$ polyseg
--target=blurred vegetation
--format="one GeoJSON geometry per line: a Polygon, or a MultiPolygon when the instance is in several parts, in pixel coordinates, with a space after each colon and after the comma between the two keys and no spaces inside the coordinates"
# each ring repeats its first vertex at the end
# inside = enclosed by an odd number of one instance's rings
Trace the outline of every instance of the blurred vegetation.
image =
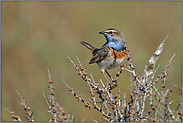
{"type": "MultiPolygon", "coordinates": [[[[56,96],[60,106],[64,107],[66,112],[72,114],[77,106],[75,121],[91,121],[101,119],[103,122],[103,116],[97,112],[84,107],[82,103],[78,103],[65,86],[59,77],[61,77],[83,97],[89,97],[88,88],[82,80],[73,69],[74,68],[66,56],[67,55],[76,63],[76,54],[79,58],[83,66],[87,71],[92,73],[96,81],[104,78],[96,64],[90,65],[88,63],[92,56],[90,51],[81,45],[79,41],[85,41],[98,48],[105,43],[105,38],[97,33],[111,27],[122,30],[129,49],[132,54],[133,63],[139,76],[141,76],[145,65],[161,41],[169,34],[169,36],[165,42],[165,48],[158,61],[160,66],[157,72],[159,75],[174,53],[177,53],[171,64],[168,72],[169,74],[167,83],[167,87],[171,87],[173,82],[182,87],[181,76],[181,61],[182,57],[181,50],[182,43],[181,40],[182,24],[181,18],[182,2],[123,2],[125,1],[117,2],[13,2],[3,1],[1,4],[1,29],[2,33],[1,42],[2,46],[1,61],[2,65],[1,98],[1,121],[12,121],[10,115],[5,111],[4,107],[11,111],[12,110],[24,120],[25,113],[22,106],[19,104],[20,100],[15,90],[15,87],[24,99],[28,102],[34,112],[37,121],[49,121],[51,115],[47,113],[48,108],[42,93],[48,94],[47,81],[48,77],[47,70],[49,67],[54,84],[56,96]]],[[[128,73],[124,72],[120,77],[118,82],[121,82],[121,92],[130,93],[130,86],[128,73]]],[[[117,71],[117,68],[109,71],[113,77],[117,71]]],[[[178,92],[171,96],[173,100],[178,96],[178,92]]]]}

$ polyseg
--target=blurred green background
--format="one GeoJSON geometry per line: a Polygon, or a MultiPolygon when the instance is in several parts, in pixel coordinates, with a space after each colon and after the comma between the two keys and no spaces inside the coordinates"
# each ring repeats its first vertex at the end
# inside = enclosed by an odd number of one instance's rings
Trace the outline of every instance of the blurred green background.
{"type": "MultiPolygon", "coordinates": [[[[2,48],[2,62],[1,105],[1,121],[12,121],[10,115],[5,111],[4,107],[15,112],[25,121],[26,114],[23,109],[23,106],[19,105],[20,100],[15,90],[16,88],[21,95],[29,104],[37,121],[48,121],[51,117],[48,112],[48,108],[42,93],[43,92],[48,95],[47,81],[48,77],[47,70],[49,67],[54,84],[57,100],[60,106],[64,107],[67,114],[71,113],[72,115],[77,106],[75,121],[93,121],[93,119],[105,121],[102,115],[96,111],[84,107],[82,103],[78,103],[77,101],[68,90],[60,78],[61,77],[66,81],[68,85],[72,87],[87,100],[90,97],[88,91],[89,89],[81,78],[74,70],[73,66],[68,59],[66,54],[77,64],[76,55],[78,56],[84,68],[93,74],[95,81],[99,82],[99,79],[105,80],[96,64],[88,65],[92,56],[90,51],[80,44],[80,41],[85,41],[98,48],[105,43],[104,36],[98,34],[98,32],[110,27],[116,28],[117,30],[122,31],[128,46],[132,55],[133,62],[139,77],[141,75],[145,65],[161,41],[169,34],[169,36],[166,41],[164,50],[156,64],[161,64],[156,75],[160,74],[174,53],[177,53],[168,70],[169,74],[167,78],[167,88],[172,86],[174,82],[177,86],[182,86],[181,79],[181,62],[182,56],[181,52],[182,44],[181,37],[182,27],[181,18],[182,2],[123,2],[125,1],[117,2],[6,2],[4,1],[0,3],[2,8],[1,19],[1,26],[2,36],[1,40],[2,48]]],[[[128,96],[130,92],[129,74],[125,72],[118,78],[121,86],[121,92],[125,92],[128,96]]],[[[109,71],[114,78],[118,68],[109,71]]],[[[178,94],[176,88],[174,94],[171,98],[172,100],[176,98],[178,94]]],[[[161,81],[156,85],[161,87],[161,81]]],[[[172,107],[177,106],[172,104],[172,107]]]]}

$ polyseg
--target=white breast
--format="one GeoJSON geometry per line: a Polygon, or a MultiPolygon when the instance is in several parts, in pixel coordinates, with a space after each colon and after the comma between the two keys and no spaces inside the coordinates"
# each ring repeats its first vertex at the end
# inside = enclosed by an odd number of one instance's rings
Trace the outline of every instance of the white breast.
{"type": "Polygon", "coordinates": [[[125,58],[125,57],[122,59],[113,59],[113,56],[112,58],[111,54],[110,52],[106,59],[102,60],[99,64],[98,62],[98,65],[101,71],[105,71],[107,69],[111,69],[116,67],[123,63],[123,62],[125,58]]]}

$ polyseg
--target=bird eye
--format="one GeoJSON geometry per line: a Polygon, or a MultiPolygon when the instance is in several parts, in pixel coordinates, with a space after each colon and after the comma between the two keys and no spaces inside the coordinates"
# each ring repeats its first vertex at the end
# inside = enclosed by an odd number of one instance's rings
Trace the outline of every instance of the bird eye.
{"type": "Polygon", "coordinates": [[[112,34],[114,32],[110,31],[109,34],[112,34]]]}

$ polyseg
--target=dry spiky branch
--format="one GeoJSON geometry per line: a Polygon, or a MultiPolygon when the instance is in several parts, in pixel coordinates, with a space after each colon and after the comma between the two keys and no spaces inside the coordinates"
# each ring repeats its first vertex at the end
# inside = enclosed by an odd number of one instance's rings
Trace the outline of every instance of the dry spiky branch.
{"type": "MultiPolygon", "coordinates": [[[[171,91],[167,90],[164,94],[164,89],[167,81],[166,76],[168,75],[167,71],[172,60],[175,55],[175,53],[172,57],[160,76],[159,74],[157,79],[154,78],[159,65],[155,70],[155,66],[158,59],[163,50],[165,41],[168,36],[162,41],[146,64],[141,77],[138,77],[136,71],[135,73],[135,68],[132,62],[130,50],[126,48],[127,59],[128,63],[128,69],[121,64],[116,75],[116,79],[110,83],[106,82],[106,86],[102,81],[98,82],[94,81],[92,75],[91,78],[87,76],[86,69],[83,68],[80,61],[77,56],[77,58],[79,65],[75,63],[68,57],[71,62],[74,66],[76,71],[78,71],[78,75],[80,75],[90,88],[91,98],[91,102],[89,103],[90,109],[95,109],[101,113],[107,121],[113,122],[114,121],[120,122],[127,121],[133,122],[152,121],[160,122],[163,121],[181,121],[181,115],[179,112],[180,117],[176,118],[175,117],[172,110],[170,109],[169,105],[173,103],[168,101],[172,89],[175,85],[171,88],[171,91]],[[128,71],[130,75],[131,94],[126,104],[126,97],[125,92],[123,100],[120,95],[121,95],[120,91],[115,95],[113,95],[112,91],[117,85],[117,80],[120,74],[124,70],[128,71]],[[163,80],[163,83],[161,87],[161,91],[158,91],[155,85],[159,81],[163,80]],[[149,105],[147,105],[146,101],[150,101],[149,105]],[[150,107],[148,112],[146,107],[150,107]],[[162,107],[165,110],[162,113],[162,107]],[[96,100],[100,100],[100,101],[96,103],[96,100]]],[[[125,40],[124,42],[126,47],[127,47],[125,40]]],[[[73,95],[77,98],[77,94],[73,95]]],[[[65,81],[63,82],[68,86],[65,81]]],[[[85,107],[89,107],[86,104],[85,107]]],[[[181,98],[180,96],[177,98],[181,98]]],[[[73,89],[68,89],[71,90],[73,89]]]]}
{"type": "Polygon", "coordinates": [[[48,74],[49,78],[48,81],[49,85],[48,86],[50,95],[48,96],[49,102],[48,101],[44,93],[43,94],[44,97],[48,106],[49,110],[48,112],[50,112],[51,116],[51,117],[50,121],[55,122],[73,122],[74,116],[75,115],[74,113],[71,117],[69,113],[68,116],[64,110],[64,108],[60,106],[58,102],[56,101],[55,92],[54,93],[55,87],[53,87],[52,83],[54,82],[52,81],[49,69],[48,70],[48,74]]]}
{"type": "MultiPolygon", "coordinates": [[[[74,88],[70,87],[61,77],[61,79],[68,89],[77,100],[79,102],[83,103],[83,105],[91,110],[95,110],[99,112],[103,115],[105,120],[109,122],[176,122],[182,122],[182,99],[181,97],[182,93],[182,89],[176,85],[174,83],[171,88],[166,88],[166,85],[168,72],[167,72],[171,62],[175,56],[175,53],[162,71],[161,75],[156,75],[157,69],[159,68],[159,64],[155,70],[156,63],[159,57],[162,52],[164,47],[164,43],[168,36],[161,42],[148,61],[144,68],[143,73],[140,78],[138,77],[134,67],[133,62],[130,51],[127,47],[125,40],[124,39],[124,44],[126,52],[127,57],[126,59],[128,63],[128,68],[125,68],[123,64],[121,64],[117,72],[116,77],[114,80],[104,82],[100,79],[96,82],[90,72],[90,77],[83,67],[78,57],[76,56],[78,64],[76,64],[67,56],[73,65],[78,74],[86,83],[89,88],[90,97],[88,101],[74,90],[74,88]],[[126,71],[129,72],[130,80],[129,80],[131,91],[130,95],[128,97],[124,91],[123,96],[120,91],[120,85],[118,79],[121,73],[126,71]],[[181,93],[175,100],[170,100],[169,98],[174,90],[174,88],[178,88],[181,93]],[[173,109],[170,108],[170,105],[179,100],[179,104],[173,109]],[[116,88],[118,84],[118,89],[115,95],[112,91],[116,88]],[[161,87],[158,87],[157,83],[162,82],[161,87]]],[[[50,73],[48,68],[48,77],[49,75],[48,83],[49,93],[48,97],[43,93],[47,106],[48,104],[49,111],[48,111],[51,115],[50,122],[73,122],[74,120],[75,112],[72,116],[69,114],[67,115],[63,107],[60,106],[56,100],[53,84],[50,73]]],[[[32,122],[36,119],[32,116],[34,112],[31,112],[27,102],[23,100],[17,90],[16,90],[21,100],[23,106],[29,116],[25,118],[30,122],[32,122]]],[[[5,107],[5,109],[11,116],[15,121],[22,121],[19,116],[12,111],[8,111],[5,107]]],[[[97,119],[93,121],[98,122],[97,119]]]]}
{"type": "MultiPolygon", "coordinates": [[[[35,121],[35,117],[33,117],[33,112],[35,111],[31,112],[31,108],[28,106],[28,102],[27,102],[24,100],[23,99],[17,90],[16,91],[21,100],[21,103],[20,104],[24,106],[24,111],[25,109],[27,116],[28,114],[28,117],[24,117],[28,120],[26,121],[33,122],[35,121]]],[[[20,115],[15,115],[15,114],[12,110],[11,112],[5,108],[5,109],[11,116],[14,120],[14,121],[23,122],[19,116],[20,115]]]]}

